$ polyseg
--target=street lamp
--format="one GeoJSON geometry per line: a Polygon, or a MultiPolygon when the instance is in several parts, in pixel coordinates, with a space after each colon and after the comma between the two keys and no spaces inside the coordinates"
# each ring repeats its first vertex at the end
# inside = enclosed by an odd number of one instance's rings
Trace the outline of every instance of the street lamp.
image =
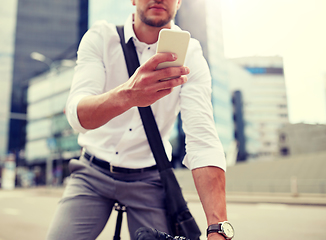
{"type": "Polygon", "coordinates": [[[76,66],[75,65],[75,61],[73,60],[67,59],[57,60],[53,60],[38,52],[33,52],[30,54],[30,58],[37,61],[45,63],[48,67],[50,71],[53,68],[55,68],[57,71],[59,66],[70,67],[76,66]]]}
{"type": "Polygon", "coordinates": [[[32,52],[30,55],[30,57],[31,59],[45,63],[49,68],[50,69],[53,62],[50,58],[48,58],[44,55],[40,53],[36,52],[32,52]]]}

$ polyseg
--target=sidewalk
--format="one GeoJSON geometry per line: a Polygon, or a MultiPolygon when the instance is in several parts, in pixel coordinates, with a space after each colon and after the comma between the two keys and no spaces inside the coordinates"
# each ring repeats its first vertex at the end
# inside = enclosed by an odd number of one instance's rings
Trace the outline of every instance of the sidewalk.
{"type": "MultiPolygon", "coordinates": [[[[286,204],[297,205],[307,205],[326,206],[326,195],[316,194],[301,194],[295,197],[289,194],[279,193],[245,193],[227,192],[227,203],[246,203],[250,204],[261,203],[286,204]]],[[[27,188],[17,188],[14,190],[0,190],[0,197],[4,195],[4,193],[16,195],[17,194],[25,193],[35,196],[43,196],[49,197],[60,198],[64,190],[64,187],[47,187],[43,187],[27,188]]],[[[185,200],[188,202],[200,202],[199,197],[195,191],[183,190],[185,200]]]]}

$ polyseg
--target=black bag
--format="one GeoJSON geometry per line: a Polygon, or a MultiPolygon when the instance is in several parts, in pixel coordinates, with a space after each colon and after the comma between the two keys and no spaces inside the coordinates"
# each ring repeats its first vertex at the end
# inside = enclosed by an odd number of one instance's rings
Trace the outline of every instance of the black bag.
{"type": "MultiPolygon", "coordinates": [[[[188,208],[180,187],[173,171],[172,166],[165,152],[164,147],[156,122],[150,106],[146,107],[138,107],[148,141],[159,170],[161,179],[166,195],[166,204],[167,218],[169,225],[171,234],[175,236],[184,236],[192,240],[198,240],[201,234],[200,230],[188,208]]],[[[124,54],[129,76],[131,77],[140,64],[138,58],[132,39],[129,40],[127,44],[125,44],[124,33],[123,26],[117,26],[117,30],[119,34],[121,44],[124,54]]]]}

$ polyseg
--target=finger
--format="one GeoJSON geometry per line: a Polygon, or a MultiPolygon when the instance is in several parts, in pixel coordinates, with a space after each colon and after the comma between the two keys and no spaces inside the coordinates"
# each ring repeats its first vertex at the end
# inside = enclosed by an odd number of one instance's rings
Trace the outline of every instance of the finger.
{"type": "Polygon", "coordinates": [[[183,84],[187,82],[187,76],[180,76],[180,77],[164,81],[161,81],[159,84],[158,91],[169,89],[173,89],[173,88],[183,84]]]}
{"type": "Polygon", "coordinates": [[[142,81],[147,83],[150,84],[155,84],[156,82],[170,80],[172,79],[181,77],[181,76],[189,74],[190,71],[188,67],[170,67],[164,69],[148,72],[147,73],[147,74],[142,76],[142,81]]]}
{"type": "Polygon", "coordinates": [[[174,53],[158,53],[151,57],[144,65],[143,64],[144,68],[154,70],[157,68],[158,64],[165,62],[172,62],[176,60],[177,59],[177,55],[174,53]]]}
{"type": "Polygon", "coordinates": [[[157,77],[161,80],[166,80],[168,79],[180,77],[180,76],[189,74],[190,73],[190,69],[187,67],[184,66],[180,67],[172,67],[161,69],[156,71],[157,77]]]}

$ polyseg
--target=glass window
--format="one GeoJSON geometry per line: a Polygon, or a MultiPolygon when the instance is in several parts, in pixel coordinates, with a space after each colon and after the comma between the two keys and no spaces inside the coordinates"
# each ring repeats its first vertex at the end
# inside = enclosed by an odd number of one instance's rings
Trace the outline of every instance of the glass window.
{"type": "Polygon", "coordinates": [[[26,147],[26,157],[27,161],[30,161],[35,159],[39,159],[46,158],[49,156],[50,156],[50,151],[48,147],[47,141],[46,139],[42,139],[40,140],[27,142],[26,147]]]}
{"type": "Polygon", "coordinates": [[[61,152],[64,151],[72,151],[79,150],[81,148],[78,144],[77,139],[78,135],[70,135],[72,136],[63,137],[59,139],[58,140],[59,145],[57,146],[59,147],[61,152]]]}
{"type": "Polygon", "coordinates": [[[63,131],[67,129],[71,129],[71,127],[68,122],[66,117],[63,113],[62,115],[55,116],[52,120],[52,132],[54,133],[58,133],[63,131]]]}
{"type": "Polygon", "coordinates": [[[59,113],[62,113],[65,107],[65,104],[69,94],[69,92],[63,92],[63,93],[56,95],[52,97],[35,103],[28,106],[28,119],[30,120],[34,120],[38,119],[52,116],[59,113]]]}
{"type": "Polygon", "coordinates": [[[27,126],[27,139],[28,141],[39,138],[51,136],[51,120],[49,117],[48,119],[44,119],[39,121],[33,121],[28,123],[27,126]]]}
{"type": "Polygon", "coordinates": [[[38,100],[46,97],[52,95],[52,87],[51,87],[49,79],[43,79],[45,80],[38,79],[39,82],[36,83],[29,86],[28,91],[28,102],[30,103],[34,102],[38,100]]]}
{"type": "Polygon", "coordinates": [[[51,76],[47,75],[43,75],[40,77],[34,80],[34,82],[29,86],[28,93],[28,102],[31,103],[35,102],[59,93],[64,91],[68,91],[70,88],[71,83],[73,78],[74,70],[73,68],[60,72],[60,74],[56,74],[51,76]]]}

